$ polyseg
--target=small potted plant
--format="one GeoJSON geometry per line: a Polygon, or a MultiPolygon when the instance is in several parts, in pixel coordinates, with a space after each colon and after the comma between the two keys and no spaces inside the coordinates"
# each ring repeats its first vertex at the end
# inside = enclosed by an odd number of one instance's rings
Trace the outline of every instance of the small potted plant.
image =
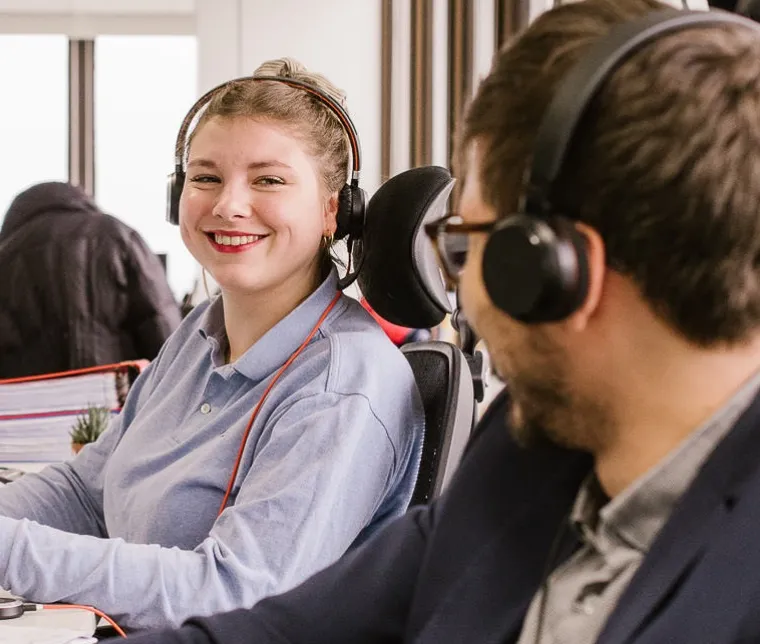
{"type": "Polygon", "coordinates": [[[78,416],[75,424],[70,433],[73,452],[77,454],[85,444],[95,442],[97,439],[107,427],[110,419],[110,411],[107,407],[90,406],[85,414],[78,416]]]}

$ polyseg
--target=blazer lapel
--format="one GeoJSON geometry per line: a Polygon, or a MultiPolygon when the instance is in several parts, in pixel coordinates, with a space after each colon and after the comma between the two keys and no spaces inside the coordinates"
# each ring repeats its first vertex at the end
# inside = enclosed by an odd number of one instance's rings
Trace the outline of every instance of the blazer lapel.
{"type": "Polygon", "coordinates": [[[618,602],[598,640],[598,644],[623,644],[632,640],[646,625],[648,618],[656,611],[663,609],[669,598],[676,592],[711,541],[714,534],[719,533],[729,519],[730,509],[742,491],[742,486],[757,468],[760,463],[760,435],[758,431],[758,417],[760,413],[760,395],[755,400],[726,437],[718,446],[705,464],[663,528],[630,584],[618,602]]]}
{"type": "MultiPolygon", "coordinates": [[[[520,490],[521,503],[505,502],[498,489],[491,491],[494,500],[492,507],[504,518],[487,534],[483,534],[482,546],[468,558],[454,584],[445,589],[436,603],[434,610],[414,641],[420,644],[439,644],[450,642],[502,643],[516,637],[529,604],[542,579],[548,552],[570,510],[580,482],[588,474],[590,461],[586,455],[567,452],[561,459],[553,458],[540,465],[534,461],[535,469],[525,476],[516,476],[515,470],[524,469],[524,462],[511,467],[509,462],[504,463],[504,469],[512,474],[504,476],[505,489],[520,490]]],[[[567,556],[576,544],[571,530],[566,530],[564,543],[555,554],[558,561],[567,556]]]]}

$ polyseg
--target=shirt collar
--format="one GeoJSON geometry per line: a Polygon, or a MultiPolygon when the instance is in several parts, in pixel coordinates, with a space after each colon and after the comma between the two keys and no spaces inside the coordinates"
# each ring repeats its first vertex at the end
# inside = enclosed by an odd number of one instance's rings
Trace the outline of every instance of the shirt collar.
{"type": "MultiPolygon", "coordinates": [[[[338,279],[337,271],[334,267],[328,276],[316,290],[292,311],[267,332],[236,361],[228,365],[224,365],[224,356],[228,343],[224,322],[222,296],[215,298],[201,317],[199,332],[210,344],[212,361],[222,375],[228,376],[234,371],[256,382],[270,375],[286,361],[301,345],[325,310],[336,295],[338,279]]],[[[319,332],[314,337],[319,337],[319,332]]]]}
{"type": "Polygon", "coordinates": [[[593,472],[581,487],[571,513],[571,521],[585,538],[604,548],[604,544],[622,543],[643,553],[647,551],[673,510],[678,500],[689,486],[712,451],[730,430],[754,398],[760,388],[760,372],[757,372],[735,393],[728,402],[690,435],[662,461],[634,482],[609,502],[593,472]]]}

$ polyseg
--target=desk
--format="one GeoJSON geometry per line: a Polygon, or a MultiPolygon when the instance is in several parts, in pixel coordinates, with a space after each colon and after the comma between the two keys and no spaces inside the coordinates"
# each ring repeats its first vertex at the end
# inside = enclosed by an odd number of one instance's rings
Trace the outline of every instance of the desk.
{"type": "MultiPolygon", "coordinates": [[[[4,620],[0,620],[0,642],[10,644],[19,640],[24,628],[37,628],[53,637],[56,631],[67,630],[79,635],[90,636],[95,632],[97,617],[91,612],[79,609],[62,609],[60,610],[47,610],[25,613],[19,618],[4,620]]],[[[0,588],[0,596],[7,597],[12,596],[0,588]]]]}
{"type": "Polygon", "coordinates": [[[42,462],[0,462],[0,467],[6,467],[25,471],[26,472],[38,472],[52,463],[42,462]]]}

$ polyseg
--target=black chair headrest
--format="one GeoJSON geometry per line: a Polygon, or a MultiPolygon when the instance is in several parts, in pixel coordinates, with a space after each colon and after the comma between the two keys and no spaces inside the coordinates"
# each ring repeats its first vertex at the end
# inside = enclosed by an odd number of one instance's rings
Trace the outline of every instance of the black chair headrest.
{"type": "Polygon", "coordinates": [[[363,239],[364,264],[357,280],[360,290],[372,308],[383,318],[395,324],[412,328],[428,328],[438,325],[452,308],[436,258],[434,250],[424,230],[424,224],[443,216],[454,181],[447,169],[436,166],[424,166],[405,171],[389,179],[377,190],[368,203],[365,228],[363,239]]]}

